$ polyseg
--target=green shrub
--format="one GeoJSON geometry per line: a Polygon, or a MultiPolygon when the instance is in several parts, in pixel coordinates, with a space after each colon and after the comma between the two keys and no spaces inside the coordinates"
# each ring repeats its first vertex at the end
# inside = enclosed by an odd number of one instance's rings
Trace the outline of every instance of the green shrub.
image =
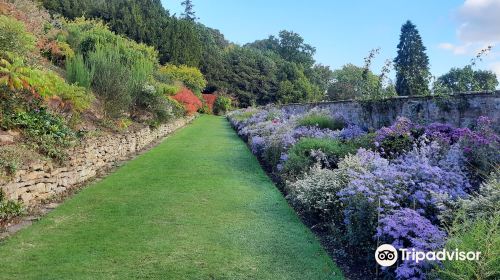
{"type": "Polygon", "coordinates": [[[139,43],[116,34],[110,30],[102,21],[96,20],[88,20],[84,18],[80,18],[67,23],[65,27],[68,31],[67,41],[72,48],[86,59],[89,54],[97,50],[98,46],[102,46],[116,49],[124,63],[132,63],[138,59],[143,58],[148,60],[155,65],[158,61],[158,52],[152,47],[139,43]]]}
{"type": "Polygon", "coordinates": [[[66,60],[66,69],[67,75],[66,73],[67,80],[71,83],[73,83],[88,89],[91,87],[92,78],[92,74],[85,64],[84,60],[82,55],[77,55],[73,57],[66,60]]]}
{"type": "Polygon", "coordinates": [[[442,262],[442,266],[438,269],[437,273],[440,279],[446,280],[459,279],[466,279],[491,280],[500,278],[500,260],[499,256],[500,248],[500,212],[495,215],[488,218],[481,218],[476,220],[462,219],[453,225],[449,233],[449,237],[445,247],[448,251],[453,251],[456,249],[463,251],[481,252],[479,260],[475,261],[466,261],[446,260],[442,262]]]}
{"type": "Polygon", "coordinates": [[[0,188],[0,221],[9,219],[22,214],[23,212],[23,207],[21,203],[15,201],[9,200],[6,199],[4,194],[2,190],[0,188]]]}
{"type": "Polygon", "coordinates": [[[473,195],[469,198],[462,201],[462,208],[466,215],[467,219],[480,218],[487,218],[496,215],[500,214],[500,170],[496,170],[480,187],[479,192],[473,195]]]}
{"type": "Polygon", "coordinates": [[[146,85],[138,96],[137,102],[137,106],[147,110],[153,114],[153,119],[149,119],[150,125],[154,127],[158,125],[171,119],[176,116],[175,105],[170,102],[167,97],[162,94],[157,92],[154,86],[150,85],[146,85]]]}
{"type": "Polygon", "coordinates": [[[405,152],[409,151],[412,149],[414,142],[413,137],[408,135],[399,135],[395,136],[389,136],[380,143],[378,149],[383,152],[384,156],[390,158],[394,158],[405,152]]]}
{"type": "Polygon", "coordinates": [[[314,167],[306,175],[293,182],[287,182],[287,186],[288,196],[296,207],[313,217],[319,217],[321,222],[324,222],[337,227],[342,224],[342,209],[340,200],[336,194],[344,187],[341,178],[341,173],[337,170],[333,170],[314,167]]]}
{"type": "Polygon", "coordinates": [[[15,112],[2,118],[2,127],[9,129],[19,128],[23,130],[23,134],[32,145],[36,149],[42,154],[54,159],[61,161],[67,157],[64,149],[70,146],[75,138],[75,134],[66,124],[63,119],[57,116],[51,114],[43,107],[39,109],[15,112]]]}
{"type": "Polygon", "coordinates": [[[34,50],[36,39],[31,33],[27,32],[24,23],[13,18],[8,16],[0,15],[0,51],[8,52],[12,52],[21,55],[25,54],[30,51],[34,50]]]}
{"type": "Polygon", "coordinates": [[[121,63],[121,57],[118,49],[101,46],[98,46],[96,50],[88,54],[88,63],[93,74],[92,87],[97,95],[102,99],[106,117],[118,118],[128,111],[132,101],[132,98],[129,86],[130,69],[125,65],[121,63]]]}
{"type": "Polygon", "coordinates": [[[1,156],[0,154],[0,178],[2,177],[1,175],[6,175],[11,176],[15,174],[17,170],[19,164],[16,158],[12,158],[10,155],[6,155],[2,154],[1,156]]]}
{"type": "Polygon", "coordinates": [[[222,115],[231,110],[232,106],[232,102],[231,98],[225,96],[219,95],[215,101],[213,109],[214,113],[218,115],[222,115]]]}
{"type": "Polygon", "coordinates": [[[306,172],[315,164],[319,164],[323,167],[335,168],[339,160],[346,156],[348,154],[354,154],[358,148],[355,144],[349,142],[345,143],[338,140],[313,138],[303,138],[289,150],[287,159],[284,166],[284,172],[287,176],[296,177],[306,172]]]}
{"type": "Polygon", "coordinates": [[[168,104],[172,107],[173,112],[174,116],[179,117],[184,116],[186,112],[185,109],[185,107],[176,100],[170,97],[167,97],[166,99],[168,104]]]}
{"type": "Polygon", "coordinates": [[[213,112],[211,111],[209,106],[204,102],[203,101],[203,105],[198,111],[199,113],[204,114],[212,114],[213,112]]]}
{"type": "Polygon", "coordinates": [[[30,84],[36,92],[46,99],[53,97],[59,97],[66,103],[70,103],[72,108],[78,111],[83,111],[89,107],[94,97],[90,92],[83,87],[69,84],[66,81],[53,71],[49,71],[36,69],[32,69],[30,73],[30,84]]]}
{"type": "MultiPolygon", "coordinates": [[[[83,75],[83,79],[75,78],[79,75],[73,75],[75,83],[82,81],[85,85],[87,76],[84,70],[85,64],[90,71],[92,79],[91,86],[103,102],[104,107],[107,117],[119,118],[130,109],[149,109],[154,110],[154,114],[163,119],[168,108],[160,109],[158,104],[152,108],[150,104],[158,103],[165,104],[164,100],[143,90],[150,82],[152,74],[158,63],[158,53],[151,47],[137,43],[122,36],[117,35],[111,31],[101,21],[89,20],[80,18],[67,24],[68,34],[68,41],[82,56],[85,63],[79,59],[73,61],[75,68],[83,75]]],[[[157,86],[162,91],[168,91],[167,85],[157,86]]]]}
{"type": "MultiPolygon", "coordinates": [[[[145,92],[144,90],[146,86],[153,88],[149,90],[156,92],[156,89],[152,86],[146,84],[153,72],[154,66],[152,62],[147,59],[143,57],[138,57],[135,61],[129,62],[130,66],[130,74],[128,82],[128,87],[132,98],[133,106],[140,106],[141,102],[145,102],[143,101],[153,95],[147,94],[141,97],[145,92]]],[[[151,102],[158,99],[154,98],[148,102],[151,102]]]]}
{"type": "Polygon", "coordinates": [[[376,137],[375,133],[368,133],[364,135],[363,135],[349,141],[359,148],[363,148],[367,150],[374,150],[376,149],[375,142],[375,137],[376,137]]]}
{"type": "Polygon", "coordinates": [[[334,118],[324,113],[317,112],[313,112],[308,114],[301,118],[297,121],[299,126],[315,126],[324,129],[338,130],[343,129],[346,125],[345,121],[341,118],[334,118]]]}
{"type": "Polygon", "coordinates": [[[44,45],[40,46],[40,51],[42,56],[43,56],[49,60],[54,64],[63,67],[68,59],[74,57],[75,54],[73,50],[66,42],[62,42],[54,40],[49,40],[44,45]]]}

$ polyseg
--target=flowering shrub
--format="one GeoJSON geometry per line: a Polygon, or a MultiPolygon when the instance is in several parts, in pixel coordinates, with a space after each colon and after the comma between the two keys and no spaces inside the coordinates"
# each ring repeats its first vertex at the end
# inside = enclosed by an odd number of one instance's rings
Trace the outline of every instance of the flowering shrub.
{"type": "Polygon", "coordinates": [[[425,127],[425,132],[426,136],[435,141],[442,144],[451,144],[455,143],[462,137],[464,132],[470,130],[457,129],[451,125],[447,124],[437,123],[433,123],[425,127]]]}
{"type": "Polygon", "coordinates": [[[402,156],[394,162],[395,169],[405,174],[403,179],[406,189],[407,205],[417,209],[418,212],[425,215],[433,221],[437,219],[437,215],[444,209],[440,208],[447,201],[465,197],[470,187],[469,181],[463,172],[457,166],[461,163],[460,152],[457,156],[457,150],[451,149],[444,158],[440,159],[438,155],[439,145],[435,142],[420,147],[416,147],[410,152],[402,156]]]}
{"type": "Polygon", "coordinates": [[[356,155],[347,157],[339,163],[339,170],[342,170],[345,175],[345,187],[337,193],[344,206],[343,209],[346,240],[349,245],[357,248],[357,253],[362,257],[370,256],[369,252],[374,250],[375,244],[373,238],[377,224],[377,219],[380,214],[386,213],[398,207],[403,203],[405,192],[402,180],[405,174],[398,171],[388,160],[381,157],[378,153],[360,149],[356,155]]]}
{"type": "Polygon", "coordinates": [[[476,129],[474,131],[464,130],[463,135],[460,140],[465,154],[471,166],[471,170],[474,174],[484,178],[490,174],[493,170],[499,166],[500,162],[500,153],[498,152],[500,149],[500,138],[494,131],[492,127],[492,121],[486,117],[480,117],[477,121],[476,129]]]}
{"type": "Polygon", "coordinates": [[[286,185],[289,192],[289,198],[293,201],[295,205],[303,210],[319,217],[324,221],[335,224],[337,226],[342,225],[340,220],[335,221],[335,218],[341,210],[341,204],[337,194],[341,190],[343,186],[340,172],[337,170],[332,170],[320,168],[319,166],[314,166],[307,175],[294,182],[290,182],[286,185]]]}
{"type": "MultiPolygon", "coordinates": [[[[446,234],[434,225],[427,219],[412,209],[404,208],[397,210],[393,213],[382,218],[379,222],[376,237],[380,238],[380,242],[391,244],[397,249],[406,249],[426,252],[431,251],[436,251],[444,246],[446,234]]],[[[396,279],[427,279],[427,272],[433,268],[435,264],[424,261],[417,263],[412,260],[405,260],[396,267],[395,271],[396,279]]]]}
{"type": "Polygon", "coordinates": [[[210,114],[212,111],[213,113],[214,105],[214,104],[217,98],[217,95],[213,94],[202,94],[202,96],[205,102],[209,109],[210,114]]]}
{"type": "Polygon", "coordinates": [[[188,114],[193,114],[197,112],[202,106],[202,103],[196,95],[190,90],[184,87],[177,94],[172,97],[175,100],[184,105],[185,109],[188,114]]]}
{"type": "Polygon", "coordinates": [[[249,108],[237,110],[230,113],[228,115],[229,120],[233,126],[234,127],[238,127],[238,124],[240,124],[244,122],[250,118],[259,111],[258,109],[251,107],[249,107],[249,108]]]}
{"type": "MultiPolygon", "coordinates": [[[[492,179],[481,187],[478,194],[470,195],[477,191],[475,178],[482,178],[476,174],[494,170],[499,164],[499,138],[492,128],[492,122],[482,116],[474,129],[454,127],[448,124],[435,123],[425,126],[415,124],[405,118],[400,118],[392,125],[368,134],[357,126],[348,123],[341,129],[332,129],[328,124],[329,113],[314,109],[307,114],[271,107],[257,109],[252,108],[230,113],[228,118],[241,137],[247,140],[252,150],[279,179],[286,180],[285,191],[289,200],[315,227],[328,230],[329,236],[328,240],[344,246],[352,259],[372,262],[377,240],[393,244],[398,248],[412,249],[427,251],[443,248],[446,241],[446,235],[442,228],[455,218],[457,207],[461,205],[467,215],[487,218],[498,214],[498,180],[492,179]]],[[[427,279],[436,267],[437,263],[407,261],[400,263],[394,268],[382,271],[389,279],[427,279]]]]}
{"type": "Polygon", "coordinates": [[[399,117],[394,124],[388,127],[384,127],[378,130],[375,138],[377,147],[380,153],[385,156],[391,158],[396,157],[400,154],[406,151],[410,150],[413,144],[416,140],[422,134],[420,126],[414,124],[408,119],[403,117],[399,117]]]}

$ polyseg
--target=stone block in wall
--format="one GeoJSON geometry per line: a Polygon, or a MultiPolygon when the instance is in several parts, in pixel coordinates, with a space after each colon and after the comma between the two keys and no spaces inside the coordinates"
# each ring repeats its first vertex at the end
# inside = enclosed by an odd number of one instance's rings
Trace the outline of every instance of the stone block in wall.
{"type": "Polygon", "coordinates": [[[42,193],[47,192],[46,185],[45,183],[37,183],[33,185],[27,187],[27,191],[31,193],[42,193]]]}
{"type": "Polygon", "coordinates": [[[45,172],[43,171],[34,171],[30,172],[21,177],[21,180],[22,182],[35,180],[36,179],[44,178],[45,172]]]}
{"type": "Polygon", "coordinates": [[[35,198],[33,194],[34,193],[24,192],[19,195],[19,199],[25,202],[30,201],[31,201],[35,198]]]}
{"type": "Polygon", "coordinates": [[[31,164],[29,169],[33,171],[43,171],[44,167],[44,163],[42,162],[36,162],[31,164]]]}

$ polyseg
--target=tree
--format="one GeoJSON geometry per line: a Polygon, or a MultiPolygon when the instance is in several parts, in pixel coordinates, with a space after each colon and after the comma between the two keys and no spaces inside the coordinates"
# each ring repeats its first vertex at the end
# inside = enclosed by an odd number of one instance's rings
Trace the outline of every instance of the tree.
{"type": "Polygon", "coordinates": [[[313,68],[305,69],[305,73],[311,82],[312,83],[318,86],[322,93],[326,93],[333,81],[333,71],[327,66],[321,64],[317,64],[312,67],[313,68]]]}
{"type": "Polygon", "coordinates": [[[283,30],[279,32],[279,39],[274,36],[269,36],[268,39],[260,40],[254,42],[246,45],[246,46],[262,50],[270,50],[280,55],[285,60],[306,66],[307,67],[312,67],[315,62],[313,57],[316,51],[316,49],[310,45],[305,43],[303,38],[299,34],[292,31],[283,30]]]}
{"type": "Polygon", "coordinates": [[[492,71],[478,70],[473,70],[470,64],[462,68],[453,68],[447,73],[439,77],[434,85],[435,93],[451,93],[458,92],[481,91],[494,91],[498,83],[496,75],[492,71]]]}
{"type": "Polygon", "coordinates": [[[200,36],[195,24],[189,20],[181,19],[171,18],[164,35],[166,42],[163,48],[164,50],[165,60],[176,65],[185,65],[193,67],[199,67],[202,58],[203,48],[200,36]]]}
{"type": "Polygon", "coordinates": [[[430,76],[429,67],[429,61],[428,57],[425,53],[426,49],[422,42],[421,37],[415,25],[408,20],[402,27],[401,30],[400,41],[397,47],[398,49],[397,56],[394,61],[396,72],[396,90],[399,95],[403,96],[420,95],[424,95],[429,93],[428,85],[430,76]]]}
{"type": "Polygon", "coordinates": [[[279,70],[277,74],[279,83],[278,90],[276,96],[276,102],[284,104],[288,103],[292,103],[312,101],[317,101],[323,98],[323,93],[318,86],[311,83],[304,73],[302,66],[293,62],[283,60],[280,64],[279,70]]]}
{"type": "Polygon", "coordinates": [[[197,18],[194,9],[194,5],[191,0],[184,0],[181,4],[183,7],[184,5],[184,13],[181,14],[182,17],[187,20],[195,22],[194,21],[199,18],[197,18]]]}
{"type": "Polygon", "coordinates": [[[201,71],[204,75],[208,83],[206,88],[208,92],[213,92],[224,86],[220,82],[226,70],[224,63],[224,49],[229,46],[229,42],[225,39],[223,34],[218,30],[207,27],[197,22],[198,33],[199,32],[202,45],[202,59],[199,66],[201,71]]]}
{"type": "Polygon", "coordinates": [[[217,82],[221,88],[225,88],[230,93],[234,95],[240,106],[246,107],[255,104],[263,105],[276,101],[276,93],[278,84],[277,77],[277,65],[275,61],[260,51],[255,49],[236,46],[230,46],[224,54],[223,61],[225,71],[221,73],[222,75],[217,82]]]}
{"type": "Polygon", "coordinates": [[[333,80],[328,89],[327,96],[329,100],[344,100],[361,98],[365,92],[373,92],[377,91],[380,84],[379,81],[379,77],[371,72],[370,70],[363,67],[359,67],[352,64],[346,64],[340,69],[333,71],[333,80]]]}

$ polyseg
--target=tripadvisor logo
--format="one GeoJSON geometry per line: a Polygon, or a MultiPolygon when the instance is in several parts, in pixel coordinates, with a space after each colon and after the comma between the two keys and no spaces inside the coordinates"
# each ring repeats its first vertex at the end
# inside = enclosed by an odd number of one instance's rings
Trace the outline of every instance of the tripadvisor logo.
{"type": "MultiPolygon", "coordinates": [[[[401,256],[402,261],[410,260],[418,263],[422,261],[448,260],[465,261],[478,261],[480,256],[481,252],[476,252],[470,251],[468,252],[460,251],[457,249],[451,251],[444,249],[437,251],[432,251],[426,252],[413,249],[405,249],[401,248],[403,249],[399,249],[401,256]]],[[[393,246],[389,244],[384,244],[379,246],[375,252],[375,258],[378,264],[385,267],[394,265],[398,259],[398,250],[393,246]]]]}
{"type": "Polygon", "coordinates": [[[385,267],[390,266],[392,266],[397,261],[398,257],[398,253],[396,249],[391,245],[387,244],[382,244],[384,245],[379,246],[376,251],[375,254],[375,258],[378,264],[385,267]]]}

